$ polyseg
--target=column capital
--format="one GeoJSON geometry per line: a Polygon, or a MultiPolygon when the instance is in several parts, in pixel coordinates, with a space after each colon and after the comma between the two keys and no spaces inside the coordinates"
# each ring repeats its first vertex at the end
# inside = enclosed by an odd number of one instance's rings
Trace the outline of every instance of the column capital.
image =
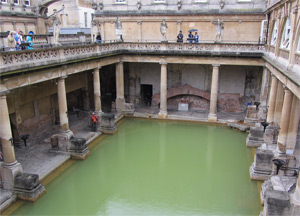
{"type": "Polygon", "coordinates": [[[220,67],[220,64],[212,64],[213,67],[220,67]]]}
{"type": "Polygon", "coordinates": [[[5,91],[0,92],[0,97],[1,97],[5,96],[6,98],[6,94],[7,95],[11,92],[9,90],[5,90],[5,91]]]}
{"type": "Polygon", "coordinates": [[[144,22],[141,21],[137,21],[137,24],[140,25],[144,22]]]}
{"type": "Polygon", "coordinates": [[[65,80],[68,76],[66,75],[64,75],[58,78],[59,81],[65,80]]]}
{"type": "Polygon", "coordinates": [[[298,12],[298,8],[296,6],[293,10],[293,14],[297,14],[298,12]]]}
{"type": "Polygon", "coordinates": [[[285,85],[283,85],[284,92],[287,93],[291,93],[291,92],[287,86],[285,85]]]}
{"type": "Polygon", "coordinates": [[[178,23],[176,24],[181,24],[183,22],[180,20],[175,21],[178,23]]]}
{"type": "Polygon", "coordinates": [[[96,67],[94,68],[92,73],[95,73],[95,71],[98,72],[99,72],[99,71],[101,68],[101,66],[96,67]]]}

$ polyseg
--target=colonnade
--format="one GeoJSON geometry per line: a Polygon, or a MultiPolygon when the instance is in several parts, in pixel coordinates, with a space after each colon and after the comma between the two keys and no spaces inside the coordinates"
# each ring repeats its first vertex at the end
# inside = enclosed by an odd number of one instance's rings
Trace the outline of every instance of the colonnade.
{"type": "MultiPolygon", "coordinates": [[[[274,74],[271,74],[271,86],[269,94],[269,104],[267,116],[267,121],[273,126],[279,127],[279,132],[277,141],[277,145],[275,151],[273,152],[275,157],[279,157],[283,156],[283,159],[287,155],[294,155],[296,148],[297,134],[299,129],[300,113],[300,99],[294,94],[293,94],[292,90],[287,88],[274,74]]],[[[291,203],[299,205],[300,203],[300,175],[298,175],[295,192],[291,196],[291,203]]]]}
{"type": "MultiPolygon", "coordinates": [[[[0,133],[5,165],[11,167],[17,166],[18,172],[22,170],[20,164],[16,161],[13,143],[8,109],[6,95],[10,92],[2,92],[0,96],[0,133]]],[[[57,79],[57,85],[58,105],[60,124],[60,129],[62,133],[66,133],[70,132],[68,116],[68,111],[66,89],[65,81],[69,77],[63,76],[57,79]]],[[[122,112],[125,103],[124,92],[124,69],[123,62],[121,61],[116,64],[116,93],[117,91],[116,105],[117,111],[122,112]]],[[[219,73],[219,65],[213,65],[211,89],[211,96],[210,111],[208,119],[210,121],[217,121],[217,114],[216,116],[217,108],[218,85],[219,73]]],[[[160,62],[161,68],[161,80],[160,85],[161,89],[160,100],[160,108],[158,116],[160,118],[167,118],[167,62],[160,62]]],[[[102,110],[101,102],[100,71],[101,67],[96,67],[93,71],[94,109],[96,115],[101,116],[102,110]]],[[[12,180],[15,173],[13,170],[9,178],[12,180]]]]}
{"type": "Polygon", "coordinates": [[[287,150],[291,153],[293,153],[295,149],[300,116],[300,102],[299,98],[295,95],[285,86],[272,74],[271,89],[270,88],[269,106],[267,120],[270,124],[281,127],[278,136],[277,147],[276,152],[280,154],[285,154],[287,150]]]}

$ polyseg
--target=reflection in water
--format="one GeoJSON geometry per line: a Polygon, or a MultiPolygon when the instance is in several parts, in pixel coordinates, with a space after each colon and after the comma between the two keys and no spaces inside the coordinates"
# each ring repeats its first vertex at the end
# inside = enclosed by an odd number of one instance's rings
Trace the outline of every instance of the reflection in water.
{"type": "Polygon", "coordinates": [[[15,212],[16,215],[150,215],[259,215],[259,196],[255,182],[250,181],[248,170],[251,160],[251,150],[247,149],[244,144],[247,134],[237,132],[226,127],[209,126],[191,123],[166,122],[132,119],[128,119],[121,124],[117,133],[111,136],[107,136],[101,140],[101,145],[96,146],[92,149],[90,157],[83,161],[75,163],[47,186],[47,193],[35,203],[27,203],[15,212]]]}

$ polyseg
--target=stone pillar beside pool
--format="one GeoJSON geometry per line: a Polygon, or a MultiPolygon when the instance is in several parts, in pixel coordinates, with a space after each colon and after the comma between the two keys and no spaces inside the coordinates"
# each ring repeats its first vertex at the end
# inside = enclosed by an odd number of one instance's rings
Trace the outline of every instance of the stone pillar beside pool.
{"type": "Polygon", "coordinates": [[[102,133],[109,134],[113,134],[117,132],[117,130],[115,122],[115,115],[110,113],[104,113],[102,116],[102,118],[100,122],[99,129],[102,133]]]}
{"type": "Polygon", "coordinates": [[[246,145],[248,147],[260,147],[264,142],[264,131],[263,127],[252,127],[251,126],[249,135],[247,136],[246,145]]]}
{"type": "Polygon", "coordinates": [[[250,176],[252,180],[265,180],[271,176],[273,167],[272,160],[274,155],[272,150],[259,148],[257,149],[256,149],[254,161],[250,167],[250,176]]]}

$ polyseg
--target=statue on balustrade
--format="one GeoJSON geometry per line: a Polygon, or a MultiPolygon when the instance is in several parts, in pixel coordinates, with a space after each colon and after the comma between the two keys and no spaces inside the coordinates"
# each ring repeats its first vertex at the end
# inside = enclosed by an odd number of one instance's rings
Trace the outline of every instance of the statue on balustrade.
{"type": "Polygon", "coordinates": [[[123,41],[122,36],[122,23],[119,16],[118,18],[117,16],[117,19],[115,25],[116,33],[118,42],[119,41],[123,41]]]}
{"type": "Polygon", "coordinates": [[[94,18],[91,22],[91,36],[92,42],[96,42],[96,37],[99,31],[99,24],[100,24],[98,20],[97,22],[94,18]]]}
{"type": "Polygon", "coordinates": [[[224,27],[224,22],[222,22],[218,17],[218,20],[216,21],[212,21],[212,23],[216,25],[216,31],[215,42],[222,42],[222,39],[224,27]]]}
{"type": "Polygon", "coordinates": [[[161,23],[160,27],[160,31],[162,35],[162,41],[167,41],[166,34],[167,28],[168,28],[167,24],[165,20],[164,19],[161,23]]]}
{"type": "Polygon", "coordinates": [[[54,40],[54,44],[58,45],[60,44],[59,41],[60,28],[61,22],[57,15],[58,11],[57,13],[56,9],[53,10],[54,13],[51,19],[52,23],[53,31],[54,40]]]}

